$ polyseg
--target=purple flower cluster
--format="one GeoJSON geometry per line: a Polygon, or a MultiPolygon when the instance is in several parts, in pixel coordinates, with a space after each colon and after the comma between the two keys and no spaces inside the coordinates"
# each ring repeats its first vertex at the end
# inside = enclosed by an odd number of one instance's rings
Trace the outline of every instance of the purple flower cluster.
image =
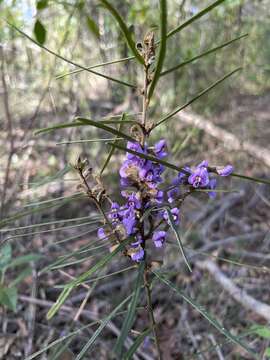
{"type": "MultiPolygon", "coordinates": [[[[214,176],[209,170],[208,161],[203,160],[200,164],[196,166],[194,170],[188,167],[184,167],[185,172],[179,172],[177,177],[173,181],[174,186],[168,193],[168,201],[173,203],[175,196],[179,195],[180,191],[178,185],[191,185],[195,189],[200,189],[209,190],[208,194],[210,198],[215,198],[216,194],[215,190],[217,185],[217,180],[214,176]]],[[[216,173],[221,176],[225,177],[230,175],[234,170],[232,165],[227,165],[223,167],[216,167],[216,173]]]]}
{"type": "MultiPolygon", "coordinates": [[[[165,193],[159,189],[159,185],[163,182],[162,175],[164,171],[164,166],[159,163],[154,162],[131,153],[127,152],[126,156],[119,171],[121,188],[121,194],[125,201],[123,205],[119,205],[116,201],[111,204],[111,210],[108,216],[112,225],[113,229],[121,239],[131,236],[135,239],[130,245],[128,251],[128,255],[135,261],[141,261],[145,255],[144,246],[146,241],[150,236],[156,248],[161,248],[164,244],[167,232],[163,230],[158,230],[159,225],[165,224],[169,224],[168,212],[162,209],[151,213],[151,218],[152,224],[158,224],[158,226],[152,226],[153,230],[146,236],[144,232],[143,224],[140,220],[145,212],[152,206],[157,206],[167,201],[171,207],[170,212],[175,224],[179,224],[180,210],[178,207],[173,207],[173,203],[181,196],[180,185],[187,185],[195,189],[206,189],[210,190],[208,193],[211,198],[215,197],[216,180],[209,171],[207,160],[202,161],[193,171],[189,167],[185,167],[172,182],[169,190],[165,193]],[[143,242],[142,235],[145,238],[143,242]]],[[[163,138],[152,147],[145,146],[143,147],[137,142],[127,142],[127,148],[141,154],[150,155],[154,156],[160,160],[167,156],[167,148],[165,140],[163,138]]],[[[233,170],[232,166],[228,165],[222,168],[216,168],[216,172],[221,176],[229,176],[233,170]]],[[[98,238],[103,239],[109,237],[112,231],[108,232],[103,228],[98,229],[98,238]]]]}

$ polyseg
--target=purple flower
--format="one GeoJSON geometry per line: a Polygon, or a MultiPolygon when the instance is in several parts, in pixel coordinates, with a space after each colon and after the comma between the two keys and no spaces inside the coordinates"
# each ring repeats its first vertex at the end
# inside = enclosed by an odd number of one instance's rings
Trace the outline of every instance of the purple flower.
{"type": "Polygon", "coordinates": [[[120,207],[118,203],[117,202],[113,202],[111,205],[111,211],[109,215],[108,214],[109,219],[111,219],[113,223],[116,222],[120,220],[120,216],[119,211],[120,207]]]}
{"type": "Polygon", "coordinates": [[[207,169],[208,165],[208,161],[207,160],[203,160],[197,167],[198,168],[202,168],[203,167],[207,169]]]}
{"type": "MultiPolygon", "coordinates": [[[[172,215],[174,222],[176,225],[179,224],[179,214],[180,210],[179,209],[175,207],[176,208],[171,209],[170,211],[172,215]]],[[[163,213],[163,217],[168,223],[168,215],[167,211],[164,211],[163,213]]]]}
{"type": "MultiPolygon", "coordinates": [[[[187,181],[187,179],[189,175],[181,171],[179,172],[177,177],[173,179],[172,184],[173,185],[178,185],[185,184],[187,181]]],[[[190,174],[192,173],[191,169],[187,166],[186,165],[183,169],[189,173],[190,174]]]]}
{"type": "Polygon", "coordinates": [[[164,180],[161,177],[162,173],[164,172],[165,168],[163,165],[159,164],[153,164],[153,169],[155,181],[160,183],[164,180]]]}
{"type": "Polygon", "coordinates": [[[167,152],[166,151],[167,145],[165,140],[163,139],[161,139],[161,140],[157,142],[154,146],[154,151],[155,155],[159,158],[163,158],[167,156],[167,152]]]}
{"type": "Polygon", "coordinates": [[[135,248],[139,246],[142,242],[142,237],[138,234],[136,237],[136,242],[131,243],[131,246],[135,248]]]}
{"type": "Polygon", "coordinates": [[[138,262],[142,260],[143,260],[144,256],[144,250],[140,247],[139,246],[137,251],[131,253],[131,255],[130,255],[132,260],[138,262]]]}
{"type": "Polygon", "coordinates": [[[164,196],[164,192],[160,190],[158,190],[156,195],[155,199],[157,203],[162,203],[164,196]]]}
{"type": "Polygon", "coordinates": [[[126,230],[127,236],[129,236],[133,234],[135,230],[135,226],[137,221],[136,220],[135,213],[133,209],[130,209],[126,210],[126,216],[123,218],[122,223],[124,226],[126,230]]]}
{"type": "Polygon", "coordinates": [[[233,172],[234,168],[232,165],[227,165],[223,167],[218,167],[216,168],[217,172],[220,176],[228,176],[233,172]]]}
{"type": "Polygon", "coordinates": [[[174,207],[171,211],[173,218],[173,219],[176,225],[177,224],[179,223],[179,215],[180,211],[179,209],[175,207],[175,209],[174,207]]]}
{"type": "MultiPolygon", "coordinates": [[[[209,188],[212,190],[216,189],[217,181],[215,178],[211,178],[213,179],[210,179],[209,184],[209,188]]],[[[214,191],[210,191],[209,193],[208,191],[208,196],[213,199],[216,197],[216,192],[214,191]]]]}
{"type": "Polygon", "coordinates": [[[129,160],[125,160],[127,161],[124,161],[119,171],[120,177],[122,178],[126,178],[128,177],[128,173],[127,172],[128,168],[129,168],[134,164],[129,160]]]}
{"type": "Polygon", "coordinates": [[[127,204],[129,208],[136,209],[140,209],[142,204],[141,205],[141,201],[138,199],[138,195],[136,193],[132,193],[127,196],[128,199],[127,204]]]}
{"type": "Polygon", "coordinates": [[[178,187],[175,187],[173,188],[167,192],[168,200],[169,203],[171,203],[180,195],[180,191],[178,187]]]}
{"type": "MultiPolygon", "coordinates": [[[[128,149],[141,153],[143,152],[141,145],[139,143],[133,142],[128,141],[127,145],[127,149],[128,149]]],[[[137,155],[135,155],[131,153],[127,152],[126,158],[131,160],[137,158],[137,155]]]]}
{"type": "Polygon", "coordinates": [[[206,187],[209,183],[209,177],[208,172],[206,167],[202,166],[198,167],[197,167],[193,173],[189,176],[188,181],[194,188],[206,187]]]}
{"type": "Polygon", "coordinates": [[[103,240],[103,239],[107,238],[107,236],[103,228],[99,228],[97,234],[99,239],[103,240]]]}
{"type": "Polygon", "coordinates": [[[155,231],[153,234],[152,240],[153,240],[156,247],[158,248],[162,247],[165,240],[166,234],[166,232],[164,231],[155,231]]]}

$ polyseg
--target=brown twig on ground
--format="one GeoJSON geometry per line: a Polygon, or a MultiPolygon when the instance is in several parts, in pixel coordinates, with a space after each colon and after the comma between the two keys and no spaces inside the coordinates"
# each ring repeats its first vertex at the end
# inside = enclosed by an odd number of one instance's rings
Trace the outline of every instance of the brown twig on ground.
{"type": "Polygon", "coordinates": [[[223,198],[223,202],[219,209],[212,214],[207,220],[204,224],[200,232],[202,234],[203,238],[206,238],[207,234],[211,227],[215,222],[216,221],[222,217],[227,210],[235,205],[242,199],[245,194],[245,190],[241,190],[239,193],[235,194],[236,193],[230,194],[227,197],[223,198]]]}
{"type": "Polygon", "coordinates": [[[242,305],[247,309],[260,316],[266,320],[270,322],[270,305],[263,303],[260,301],[255,299],[251,296],[247,294],[245,290],[240,288],[234,284],[234,282],[226,276],[214,262],[210,260],[205,261],[196,263],[196,266],[203,270],[207,270],[222,287],[226,291],[238,302],[242,305]]]}
{"type": "Polygon", "coordinates": [[[196,114],[196,115],[190,112],[181,111],[177,116],[181,121],[194,126],[204,131],[223,142],[225,146],[231,150],[240,151],[244,151],[261,161],[270,168],[270,150],[263,148],[248,141],[244,141],[242,142],[233,134],[215,125],[210,121],[196,114]]]}

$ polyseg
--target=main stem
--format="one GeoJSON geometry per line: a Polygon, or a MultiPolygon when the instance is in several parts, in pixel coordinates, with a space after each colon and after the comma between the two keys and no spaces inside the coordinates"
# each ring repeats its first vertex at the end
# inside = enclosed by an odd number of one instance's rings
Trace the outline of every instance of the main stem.
{"type": "Polygon", "coordinates": [[[148,65],[144,65],[144,77],[143,94],[142,113],[142,120],[143,136],[142,145],[144,146],[146,134],[147,132],[146,126],[147,118],[147,111],[149,102],[148,99],[148,87],[149,83],[148,76],[148,71],[149,67],[148,65]]]}
{"type": "MultiPolygon", "coordinates": [[[[141,229],[141,234],[143,239],[143,243],[142,245],[145,252],[145,256],[144,285],[146,291],[147,303],[147,308],[150,322],[154,337],[157,351],[158,355],[158,360],[162,360],[162,355],[158,337],[152,304],[152,300],[151,289],[148,279],[148,270],[149,272],[147,261],[147,254],[145,245],[144,222],[141,229]]],[[[148,137],[147,130],[147,112],[149,103],[148,96],[149,76],[148,71],[149,73],[149,66],[145,64],[144,69],[144,81],[143,92],[142,115],[142,123],[143,131],[142,146],[144,147],[145,143],[145,139],[147,135],[148,137]]]]}
{"type": "Polygon", "coordinates": [[[152,304],[152,299],[151,288],[148,279],[148,274],[147,263],[145,268],[144,275],[144,285],[146,292],[147,299],[147,303],[149,318],[155,341],[155,343],[158,355],[158,360],[162,360],[162,355],[156,327],[157,325],[155,321],[153,309],[152,304]]]}

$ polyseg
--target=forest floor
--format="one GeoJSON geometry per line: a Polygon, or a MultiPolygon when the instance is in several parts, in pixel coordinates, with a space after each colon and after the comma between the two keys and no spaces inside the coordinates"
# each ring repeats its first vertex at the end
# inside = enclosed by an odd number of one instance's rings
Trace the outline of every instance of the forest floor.
{"type": "MultiPolygon", "coordinates": [[[[270,302],[270,221],[269,217],[270,197],[269,186],[236,179],[221,182],[222,189],[229,190],[219,195],[215,201],[210,201],[205,194],[189,199],[182,211],[181,234],[189,258],[193,267],[192,275],[188,273],[181,257],[175,249],[173,235],[165,248],[164,268],[169,272],[174,283],[235,335],[240,336],[246,344],[260,355],[260,359],[268,359],[263,354],[270,345],[270,339],[265,339],[248,332],[256,325],[266,325],[270,320],[269,310],[270,302]],[[257,300],[251,304],[247,299],[257,300]]],[[[0,337],[0,359],[7,360],[23,359],[47,346],[53,341],[92,322],[105,317],[129,292],[135,277],[134,269],[76,288],[58,314],[50,321],[46,321],[46,313],[56,300],[60,290],[56,285],[62,285],[95,263],[96,257],[109,251],[106,246],[94,251],[81,262],[75,263],[83,256],[78,254],[69,259],[71,265],[43,273],[39,271],[59,257],[80,249],[95,238],[96,225],[86,221],[96,215],[95,208],[84,198],[75,200],[67,205],[60,201],[56,208],[34,213],[14,222],[17,226],[26,228],[1,233],[1,242],[9,239],[15,258],[21,254],[38,253],[44,256],[36,263],[31,261],[31,272],[18,286],[18,303],[16,313],[0,308],[2,333],[0,337]],[[54,222],[78,217],[86,218],[73,222],[54,222]],[[52,222],[53,224],[32,228],[33,224],[52,222]]],[[[153,288],[153,304],[164,360],[188,360],[192,359],[209,360],[220,360],[255,359],[252,355],[243,350],[239,345],[229,342],[193,308],[162,284],[155,282],[153,288]]],[[[40,188],[21,186],[18,195],[18,184],[25,184],[38,174],[41,179],[46,172],[43,166],[49,162],[57,168],[56,159],[61,150],[54,144],[60,139],[56,136],[33,141],[24,148],[25,157],[14,154],[11,171],[12,179],[6,196],[18,210],[26,211],[25,202],[33,202],[36,191],[40,200],[70,195],[78,191],[70,173],[62,176],[65,181],[39,184],[40,188]]],[[[270,132],[270,93],[263,96],[240,96],[225,110],[209,120],[215,125],[233,134],[241,142],[248,142],[270,152],[269,138],[270,132]]],[[[233,163],[238,173],[269,179],[270,171],[268,166],[250,151],[231,151],[224,141],[184,123],[177,123],[177,133],[194,134],[183,149],[184,158],[188,163],[192,160],[195,164],[206,158],[213,164],[233,163]]],[[[96,325],[80,331],[79,335],[65,341],[66,347],[62,348],[57,345],[38,355],[37,359],[72,360],[96,329],[96,325]]],[[[105,360],[112,359],[112,349],[115,338],[119,333],[123,317],[119,316],[112,319],[96,342],[95,349],[84,359],[105,360]]],[[[126,344],[128,348],[140,331],[144,331],[148,320],[143,297],[142,306],[138,311],[134,330],[126,344]]],[[[150,340],[143,343],[135,359],[157,359],[153,342],[150,340]]],[[[128,260],[120,258],[108,266],[106,273],[117,272],[132,265],[128,260]]],[[[6,274],[6,283],[16,279],[23,268],[15,267],[6,274]]],[[[0,140],[2,149],[6,149],[6,134],[2,133],[0,140]]],[[[111,181],[116,185],[117,175],[104,181],[111,181]]],[[[61,160],[64,167],[67,160],[65,156],[61,160]]],[[[113,165],[116,170],[119,164],[117,159],[113,165]]],[[[20,141],[20,135],[18,131],[16,141],[20,141]]],[[[169,137],[169,142],[173,143],[174,139],[169,137]]],[[[4,170],[1,175],[4,184],[4,170]]]]}

